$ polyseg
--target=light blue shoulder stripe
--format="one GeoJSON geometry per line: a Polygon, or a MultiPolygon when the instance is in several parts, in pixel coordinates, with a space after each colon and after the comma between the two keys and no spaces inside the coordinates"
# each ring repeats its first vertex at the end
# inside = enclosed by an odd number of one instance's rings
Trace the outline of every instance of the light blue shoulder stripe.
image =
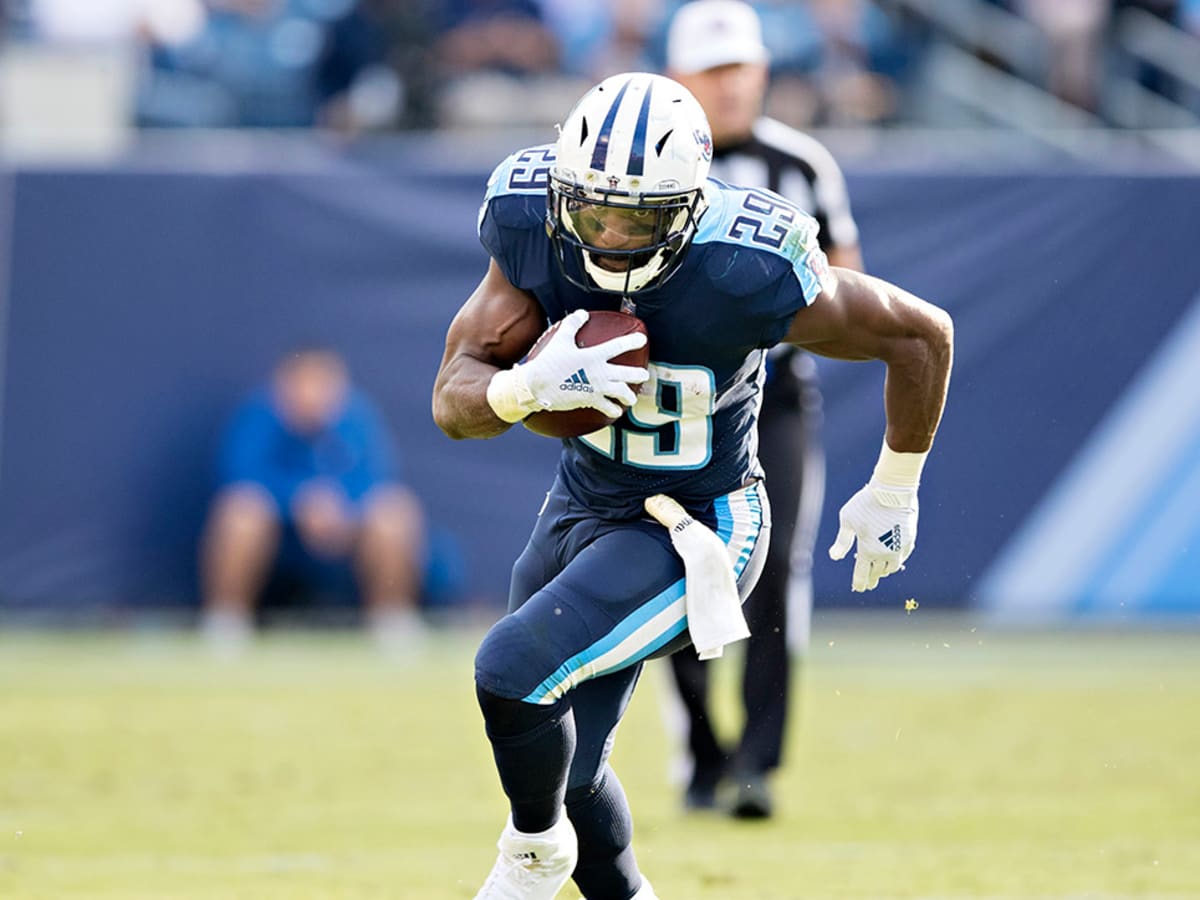
{"type": "Polygon", "coordinates": [[[822,281],[828,270],[827,260],[818,243],[819,226],[815,219],[781,196],[765,189],[745,189],[728,185],[716,179],[709,178],[704,192],[710,206],[701,219],[694,243],[723,243],[741,246],[768,253],[788,261],[801,285],[806,302],[811,303],[822,290],[822,281]]]}

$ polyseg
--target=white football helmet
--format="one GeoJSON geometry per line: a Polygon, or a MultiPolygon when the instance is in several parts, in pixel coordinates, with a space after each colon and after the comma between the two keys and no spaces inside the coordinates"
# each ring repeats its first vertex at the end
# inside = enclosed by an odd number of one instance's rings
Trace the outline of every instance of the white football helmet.
{"type": "Polygon", "coordinates": [[[703,190],[712,157],[712,135],[703,110],[687,88],[666,77],[645,73],[625,73],[605,79],[580,99],[560,127],[556,163],[550,171],[548,227],[564,276],[584,289],[629,294],[662,284],[679,268],[706,205],[703,190]]]}

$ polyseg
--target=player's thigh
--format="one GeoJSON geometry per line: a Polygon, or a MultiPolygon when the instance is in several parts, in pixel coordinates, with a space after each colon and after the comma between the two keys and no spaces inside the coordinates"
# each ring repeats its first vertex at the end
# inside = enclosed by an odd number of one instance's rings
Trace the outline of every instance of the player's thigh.
{"type": "MultiPolygon", "coordinates": [[[[482,687],[501,696],[548,704],[591,678],[627,668],[647,658],[664,655],[687,645],[684,571],[666,530],[650,519],[612,523],[584,512],[557,488],[551,492],[529,544],[514,571],[510,613],[489,631],[476,657],[476,680],[482,687]]],[[[747,599],[762,570],[768,550],[771,514],[763,484],[756,482],[714,500],[709,524],[725,544],[742,600],[747,599]]]]}
{"type": "Polygon", "coordinates": [[[577,553],[565,546],[563,557],[569,560],[557,574],[490,630],[476,657],[476,677],[481,686],[497,694],[538,703],[552,702],[587,680],[636,665],[682,633],[686,627],[683,568],[664,528],[652,522],[605,523],[601,520],[577,522],[573,536],[579,545],[577,553]]]}
{"type": "Polygon", "coordinates": [[[563,568],[557,547],[566,539],[570,529],[572,518],[572,504],[560,482],[556,480],[552,488],[546,495],[533,530],[525,547],[513,566],[511,575],[508,612],[515,611],[553,579],[563,568]]]}

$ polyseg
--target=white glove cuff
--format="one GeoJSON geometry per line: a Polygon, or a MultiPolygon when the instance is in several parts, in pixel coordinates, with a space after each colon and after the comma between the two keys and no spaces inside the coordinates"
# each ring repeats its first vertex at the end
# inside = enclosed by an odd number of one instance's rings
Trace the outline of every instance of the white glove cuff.
{"type": "Polygon", "coordinates": [[[884,439],[879,458],[873,472],[872,481],[901,488],[915,488],[919,486],[922,470],[929,452],[898,452],[891,449],[884,439]]]}
{"type": "Polygon", "coordinates": [[[520,421],[534,411],[538,406],[519,366],[509,369],[499,370],[493,376],[488,385],[486,396],[489,405],[500,419],[511,424],[520,421]]]}

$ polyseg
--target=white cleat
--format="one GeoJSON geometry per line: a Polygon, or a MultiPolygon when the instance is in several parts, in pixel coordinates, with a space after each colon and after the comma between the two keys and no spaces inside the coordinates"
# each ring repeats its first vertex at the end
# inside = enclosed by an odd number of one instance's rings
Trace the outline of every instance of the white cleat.
{"type": "Polygon", "coordinates": [[[525,834],[513,828],[511,817],[498,842],[499,856],[486,881],[474,900],[553,900],[570,878],[577,861],[577,838],[567,817],[564,812],[550,830],[536,834],[525,834]]]}
{"type": "Polygon", "coordinates": [[[630,900],[659,900],[648,880],[643,876],[642,884],[637,893],[630,900]]]}

